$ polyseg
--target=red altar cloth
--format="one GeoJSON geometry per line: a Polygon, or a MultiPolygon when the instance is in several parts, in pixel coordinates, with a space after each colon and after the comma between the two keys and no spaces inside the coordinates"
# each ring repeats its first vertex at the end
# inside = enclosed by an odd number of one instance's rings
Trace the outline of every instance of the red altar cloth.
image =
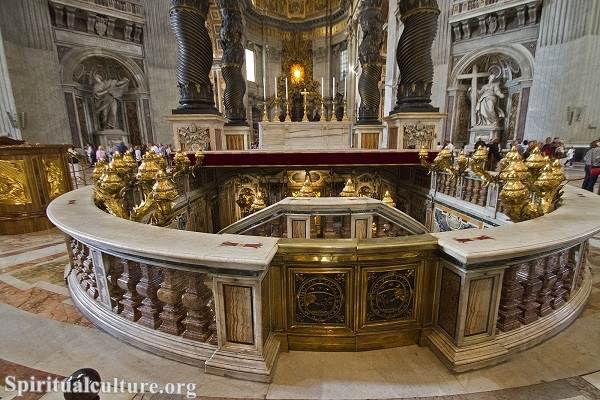
{"type": "MultiPolygon", "coordinates": [[[[204,153],[205,157],[203,163],[203,167],[231,167],[254,166],[258,167],[289,166],[367,166],[390,165],[413,165],[420,164],[417,150],[347,150],[329,151],[325,150],[305,151],[300,152],[290,151],[248,150],[250,151],[208,151],[204,153]]],[[[430,151],[428,156],[431,163],[438,152],[430,151]]],[[[195,154],[189,154],[191,161],[195,164],[195,154]]]]}

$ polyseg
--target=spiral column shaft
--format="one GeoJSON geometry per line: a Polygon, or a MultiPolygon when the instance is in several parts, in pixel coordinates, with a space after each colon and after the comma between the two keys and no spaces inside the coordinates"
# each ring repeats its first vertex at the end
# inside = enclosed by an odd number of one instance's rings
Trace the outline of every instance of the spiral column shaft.
{"type": "Polygon", "coordinates": [[[247,125],[244,101],[244,97],[246,90],[246,83],[242,73],[245,53],[242,41],[242,33],[243,27],[242,16],[238,0],[218,0],[217,2],[221,10],[222,18],[222,23],[220,33],[220,43],[223,50],[222,65],[222,75],[226,85],[223,96],[225,112],[228,121],[227,125],[247,125]]]}
{"type": "Polygon", "coordinates": [[[178,60],[176,70],[176,76],[180,94],[179,107],[172,113],[219,114],[215,107],[213,89],[209,76],[213,62],[213,52],[211,40],[206,25],[206,17],[208,12],[209,0],[171,0],[171,7],[169,13],[171,26],[174,32],[178,47],[178,60]]]}
{"type": "Polygon", "coordinates": [[[433,63],[431,54],[432,46],[437,30],[437,20],[440,12],[436,0],[399,0],[399,7],[401,14],[401,19],[404,24],[404,29],[397,46],[396,58],[400,71],[400,81],[398,85],[396,106],[392,113],[407,112],[434,112],[439,110],[431,105],[431,89],[433,81],[433,63]]]}
{"type": "Polygon", "coordinates": [[[383,43],[383,23],[382,2],[379,0],[362,0],[360,5],[361,9],[359,17],[359,21],[362,32],[362,38],[359,47],[359,59],[362,69],[358,84],[358,90],[361,98],[361,102],[359,107],[358,124],[380,124],[379,115],[381,96],[379,87],[379,83],[381,79],[383,60],[380,53],[383,43]]]}

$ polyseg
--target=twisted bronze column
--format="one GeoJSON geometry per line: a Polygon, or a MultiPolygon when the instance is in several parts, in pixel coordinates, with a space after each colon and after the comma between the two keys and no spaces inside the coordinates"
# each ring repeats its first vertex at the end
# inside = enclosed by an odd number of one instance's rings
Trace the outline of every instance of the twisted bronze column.
{"type": "Polygon", "coordinates": [[[431,53],[432,46],[437,30],[437,20],[440,13],[436,0],[399,0],[398,4],[401,15],[401,19],[404,24],[404,30],[398,43],[396,57],[400,72],[400,81],[398,85],[397,102],[392,114],[402,112],[435,112],[439,110],[431,105],[431,90],[433,79],[433,63],[431,53]]]}
{"type": "Polygon", "coordinates": [[[247,125],[246,118],[246,112],[243,99],[246,91],[246,83],[242,73],[242,68],[244,61],[245,52],[242,43],[242,34],[243,26],[241,13],[238,0],[218,0],[218,4],[221,10],[222,18],[222,23],[220,33],[220,43],[223,50],[222,65],[222,74],[225,81],[226,85],[223,97],[224,101],[225,113],[228,120],[227,125],[247,125]]]}
{"type": "Polygon", "coordinates": [[[383,27],[382,0],[362,0],[360,5],[361,9],[359,17],[359,21],[362,32],[362,37],[359,49],[359,59],[362,69],[358,84],[358,90],[361,97],[361,101],[357,123],[360,124],[380,124],[379,113],[381,96],[380,94],[379,83],[381,79],[383,60],[380,53],[384,38],[382,26],[383,27]]]}
{"type": "Polygon", "coordinates": [[[178,61],[176,71],[176,75],[180,94],[179,107],[172,112],[176,114],[189,113],[200,114],[219,114],[215,107],[213,89],[209,76],[213,62],[213,51],[210,37],[206,25],[206,19],[209,7],[209,0],[171,0],[171,7],[169,12],[171,25],[176,37],[178,48],[178,61]]]}

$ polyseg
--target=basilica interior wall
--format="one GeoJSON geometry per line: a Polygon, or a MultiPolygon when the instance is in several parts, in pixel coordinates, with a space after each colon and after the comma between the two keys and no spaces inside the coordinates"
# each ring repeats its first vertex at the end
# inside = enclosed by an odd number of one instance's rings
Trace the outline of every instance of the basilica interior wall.
{"type": "Polygon", "coordinates": [[[568,145],[587,146],[600,135],[600,102],[594,101],[600,88],[600,45],[600,3],[578,0],[570,0],[567,5],[555,0],[545,2],[542,14],[542,25],[536,53],[535,70],[525,137],[533,139],[560,136],[568,145]]]}
{"type": "Polygon", "coordinates": [[[67,143],[71,142],[64,96],[60,87],[60,71],[57,54],[52,41],[52,31],[46,2],[37,0],[3,0],[0,4],[0,24],[2,31],[5,57],[14,97],[16,112],[26,112],[25,125],[21,130],[23,139],[33,143],[67,143]]]}
{"type": "Polygon", "coordinates": [[[154,140],[159,143],[172,143],[171,125],[166,119],[173,109],[178,106],[179,96],[176,80],[175,71],[177,60],[177,48],[174,34],[171,29],[168,17],[169,13],[169,2],[158,0],[145,0],[146,24],[144,46],[148,81],[151,93],[152,123],[154,140]]]}
{"type": "Polygon", "coordinates": [[[3,42],[1,28],[0,31],[0,135],[7,135],[12,138],[19,139],[21,136],[20,131],[13,125],[14,123],[10,118],[16,118],[16,110],[12,88],[8,73],[8,68],[6,63],[6,59],[3,42]]]}

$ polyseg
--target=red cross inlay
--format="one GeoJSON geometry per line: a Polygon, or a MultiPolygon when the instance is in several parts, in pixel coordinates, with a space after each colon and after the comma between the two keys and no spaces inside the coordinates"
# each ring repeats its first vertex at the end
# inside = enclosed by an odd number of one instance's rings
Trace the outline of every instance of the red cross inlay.
{"type": "Polygon", "coordinates": [[[464,238],[458,239],[460,238],[455,238],[454,240],[460,243],[466,243],[476,241],[489,240],[493,240],[493,238],[486,235],[482,235],[477,237],[471,238],[464,238]]]}

